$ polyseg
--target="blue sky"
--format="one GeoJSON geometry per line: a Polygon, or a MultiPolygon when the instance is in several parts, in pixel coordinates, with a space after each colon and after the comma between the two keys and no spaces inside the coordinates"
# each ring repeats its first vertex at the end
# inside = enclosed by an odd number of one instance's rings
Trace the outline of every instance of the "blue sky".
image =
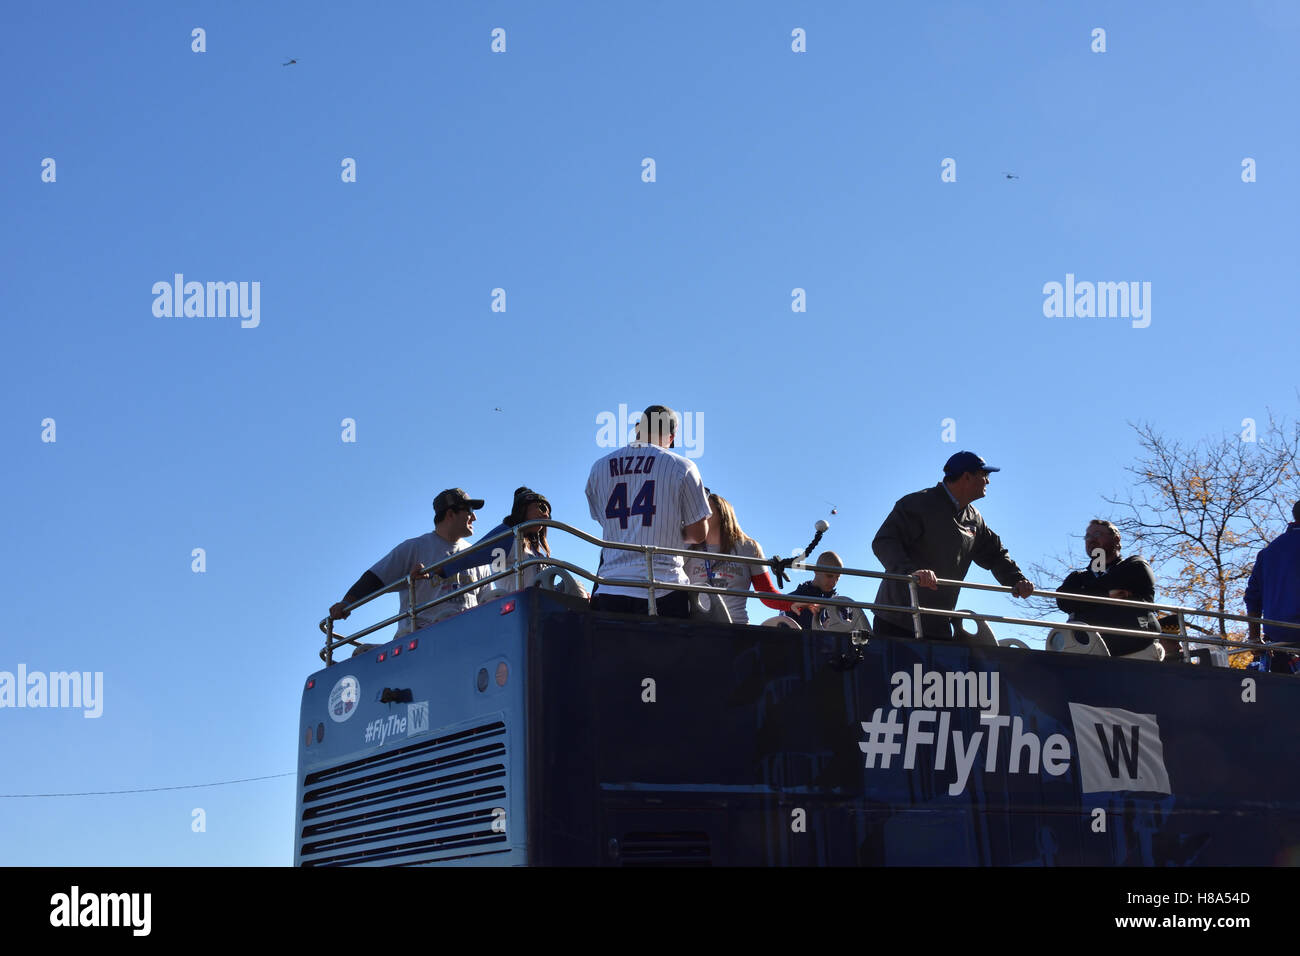
{"type": "MultiPolygon", "coordinates": [[[[157,788],[293,771],[298,695],[320,647],[316,623],[360,573],[400,540],[431,529],[433,495],[453,485],[487,499],[480,532],[506,515],[516,485],[543,490],[560,518],[593,532],[583,494],[601,413],[661,401],[704,422],[698,466],[770,554],[805,545],[816,518],[832,518],[825,542],[855,566],[877,569],[869,541],[896,498],[933,483],[950,453],[968,447],[1002,468],[980,508],[1023,566],[1067,549],[1125,480],[1136,446],[1126,421],[1147,420],[1188,441],[1295,410],[1295,296],[1300,8],[1293,4],[541,4],[136,4],[127,12],[87,3],[3,8],[6,134],[0,160],[6,302],[3,402],[7,531],[2,565],[10,596],[0,669],[103,671],[105,712],[0,709],[4,794],[157,788]],[[1121,318],[1045,318],[1043,285],[1081,280],[1151,282],[1150,327],[1121,318]],[[153,285],[178,273],[190,280],[259,282],[260,320],[155,316],[153,285]],[[806,30],[807,52],[791,51],[793,28],[806,30]],[[206,30],[206,52],[192,52],[192,28],[206,30]],[[1242,182],[1243,158],[1256,160],[1257,182],[1242,182]],[[791,312],[793,289],[805,289],[806,313],[791,312]],[[344,158],[356,160],[356,183],[340,179],[344,158]],[[489,48],[496,27],[507,31],[504,54],[489,48]],[[945,158],[956,160],[956,182],[940,181],[945,158]],[[205,549],[206,571],[192,572],[192,549],[205,549]]],[[[293,777],[208,789],[111,796],[0,799],[0,862],[11,864],[290,864],[292,857],[293,777]]],[[[969,592],[965,605],[996,612],[1023,607],[969,592]]],[[[559,554],[590,563],[591,550],[564,544],[559,554]]]]}

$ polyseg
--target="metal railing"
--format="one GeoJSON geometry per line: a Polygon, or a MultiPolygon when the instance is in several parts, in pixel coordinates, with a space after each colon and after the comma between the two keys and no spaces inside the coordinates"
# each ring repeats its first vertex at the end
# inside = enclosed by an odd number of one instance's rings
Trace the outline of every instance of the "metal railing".
{"type": "MultiPolygon", "coordinates": [[[[327,665],[333,663],[333,651],[348,644],[366,650],[360,639],[406,618],[414,632],[420,612],[513,576],[516,590],[522,588],[525,569],[536,566],[567,571],[592,583],[593,592],[602,585],[646,589],[649,615],[657,615],[656,591],[667,590],[834,607],[893,612],[911,616],[915,638],[923,638],[922,615],[940,616],[954,622],[966,620],[1054,630],[1059,629],[1138,638],[1149,641],[1167,640],[1228,648],[1229,654],[1254,653],[1264,650],[1300,654],[1300,647],[1280,643],[1246,644],[1217,636],[1187,621],[1187,617],[1207,617],[1224,622],[1239,622],[1295,631],[1300,642],[1300,624],[1180,606],[1036,589],[1031,596],[1129,608],[1135,614],[1160,611],[1175,615],[1179,630],[1172,632],[1102,626],[1072,620],[1065,622],[924,607],[920,602],[920,589],[915,575],[895,574],[846,567],[822,566],[792,559],[768,558],[759,560],[686,548],[646,546],[606,541],[554,519],[533,519],[448,556],[347,606],[348,614],[384,594],[406,587],[408,609],[348,636],[334,634],[333,619],[326,617],[319,625],[327,640],[319,655],[327,665]],[[827,598],[723,588],[654,580],[654,558],[660,554],[810,572],[824,571],[842,576],[907,582],[910,606],[899,606],[837,597],[827,598]],[[556,556],[520,556],[528,529],[550,527],[603,549],[636,551],[645,554],[647,580],[608,579],[556,556]],[[489,546],[513,540],[514,561],[507,567],[417,605],[415,599],[416,581],[433,576],[444,565],[462,561],[470,549],[490,554],[489,546]]],[[[938,578],[938,586],[1012,594],[1012,587],[938,578]]],[[[492,559],[487,556],[478,567],[492,566],[492,559]]]]}

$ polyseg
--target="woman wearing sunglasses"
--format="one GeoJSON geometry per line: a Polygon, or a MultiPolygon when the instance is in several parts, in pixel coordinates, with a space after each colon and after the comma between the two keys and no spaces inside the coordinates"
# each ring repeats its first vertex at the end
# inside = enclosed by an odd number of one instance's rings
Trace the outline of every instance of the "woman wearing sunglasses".
{"type": "MultiPolygon", "coordinates": [[[[551,513],[549,501],[541,494],[525,486],[515,490],[511,514],[480,538],[483,543],[466,551],[464,556],[439,569],[437,573],[444,578],[471,567],[484,567],[483,576],[503,570],[514,563],[516,538],[511,536],[492,543],[491,538],[510,532],[515,526],[530,520],[549,518],[551,513]]],[[[522,537],[523,552],[522,559],[549,557],[551,553],[547,539],[547,526],[537,526],[526,531],[522,537]]],[[[544,574],[545,566],[537,564],[524,567],[522,574],[522,587],[530,587],[544,574]]],[[[497,589],[515,590],[515,580],[513,575],[495,582],[497,589]]]]}

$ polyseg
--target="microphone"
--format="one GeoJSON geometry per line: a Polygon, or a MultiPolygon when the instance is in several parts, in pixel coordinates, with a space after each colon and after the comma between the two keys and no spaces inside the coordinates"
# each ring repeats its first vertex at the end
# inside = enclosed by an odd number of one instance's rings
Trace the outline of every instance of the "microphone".
{"type": "Polygon", "coordinates": [[[811,541],[805,548],[795,552],[789,559],[782,560],[778,557],[773,557],[773,569],[778,587],[784,587],[786,578],[785,569],[795,562],[810,555],[815,550],[823,535],[829,528],[829,523],[820,518],[815,525],[815,534],[811,541]]]}
{"type": "Polygon", "coordinates": [[[819,519],[815,525],[815,535],[807,547],[803,549],[802,556],[806,558],[811,557],[812,553],[816,548],[825,532],[829,529],[829,523],[823,519],[819,519]]]}

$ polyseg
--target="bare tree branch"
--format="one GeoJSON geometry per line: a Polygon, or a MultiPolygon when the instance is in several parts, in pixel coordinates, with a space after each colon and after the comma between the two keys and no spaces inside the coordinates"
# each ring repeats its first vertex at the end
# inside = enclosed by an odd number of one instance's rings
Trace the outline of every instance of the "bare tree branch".
{"type": "MultiPolygon", "coordinates": [[[[1120,516],[1112,519],[1119,528],[1130,553],[1140,553],[1152,564],[1166,600],[1199,609],[1241,614],[1245,587],[1256,553],[1284,528],[1293,502],[1300,497],[1300,424],[1277,420],[1270,411],[1267,426],[1256,433],[1205,438],[1190,446],[1162,435],[1151,423],[1132,424],[1142,450],[1137,461],[1126,469],[1135,480],[1123,497],[1102,497],[1120,516]]],[[[1229,637],[1240,635],[1220,620],[1219,633],[1229,637]]]]}

